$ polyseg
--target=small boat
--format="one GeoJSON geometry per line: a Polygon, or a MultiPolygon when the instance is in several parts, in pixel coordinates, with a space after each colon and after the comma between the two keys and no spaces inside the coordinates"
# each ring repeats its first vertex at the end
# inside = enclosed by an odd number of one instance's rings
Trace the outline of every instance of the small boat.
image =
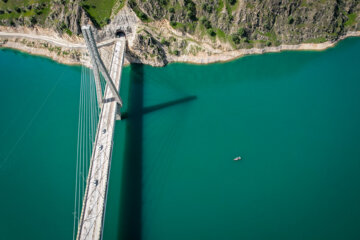
{"type": "Polygon", "coordinates": [[[239,156],[235,158],[232,160],[237,161],[243,159],[239,156]]]}

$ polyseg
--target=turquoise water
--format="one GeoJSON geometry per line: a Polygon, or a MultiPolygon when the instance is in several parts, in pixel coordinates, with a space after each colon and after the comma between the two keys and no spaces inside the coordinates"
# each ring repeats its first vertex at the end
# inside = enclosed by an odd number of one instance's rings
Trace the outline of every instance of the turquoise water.
{"type": "MultiPolygon", "coordinates": [[[[104,235],[104,239],[144,239],[148,240],[179,239],[360,239],[360,233],[360,116],[360,79],[358,71],[360,51],[360,38],[351,38],[340,43],[337,47],[321,52],[286,52],[245,57],[228,63],[200,66],[185,64],[171,64],[164,68],[135,65],[124,68],[121,95],[126,103],[123,111],[126,119],[117,123],[104,235]],[[233,161],[239,154],[244,160],[233,161]]],[[[0,201],[0,234],[6,239],[68,239],[72,237],[77,125],[80,78],[80,68],[61,65],[43,58],[31,56],[8,50],[0,50],[0,102],[2,111],[0,121],[0,187],[2,191],[0,201]]]]}

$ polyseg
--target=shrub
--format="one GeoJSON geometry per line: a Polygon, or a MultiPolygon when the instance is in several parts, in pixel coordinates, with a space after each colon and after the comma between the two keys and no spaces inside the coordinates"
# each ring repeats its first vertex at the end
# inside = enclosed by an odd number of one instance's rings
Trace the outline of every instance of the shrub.
{"type": "Polygon", "coordinates": [[[148,18],[148,17],[145,13],[141,12],[140,14],[139,12],[139,16],[142,21],[146,21],[148,18]]]}
{"type": "Polygon", "coordinates": [[[200,20],[201,24],[203,24],[204,25],[206,29],[210,29],[211,27],[211,22],[206,19],[205,17],[201,17],[200,20]]]}
{"type": "Polygon", "coordinates": [[[236,0],[229,0],[229,2],[232,6],[233,5],[236,3],[236,0]]]}
{"type": "Polygon", "coordinates": [[[241,40],[238,33],[234,33],[236,34],[232,34],[231,39],[232,37],[232,41],[236,44],[239,44],[241,40]]]}
{"type": "Polygon", "coordinates": [[[203,3],[205,4],[201,4],[203,5],[201,6],[203,11],[210,13],[212,13],[213,7],[210,5],[206,3],[203,3]]]}
{"type": "Polygon", "coordinates": [[[130,7],[133,8],[137,5],[135,1],[136,0],[129,0],[128,2],[130,7]]]}
{"type": "Polygon", "coordinates": [[[195,21],[196,19],[196,8],[195,3],[190,0],[185,0],[184,3],[185,3],[185,7],[187,11],[187,17],[191,20],[195,21]]]}
{"type": "Polygon", "coordinates": [[[294,22],[294,18],[291,16],[289,16],[287,22],[289,23],[287,24],[292,24],[294,22]]]}
{"type": "Polygon", "coordinates": [[[210,27],[207,31],[208,34],[213,37],[216,36],[216,32],[211,28],[210,27]]]}
{"type": "Polygon", "coordinates": [[[244,37],[246,33],[244,27],[243,29],[242,27],[238,29],[238,33],[240,37],[244,37]]]}
{"type": "Polygon", "coordinates": [[[168,4],[168,1],[166,0],[160,0],[160,5],[164,6],[168,4]]]}
{"type": "Polygon", "coordinates": [[[175,13],[175,11],[174,7],[170,7],[169,10],[170,13],[175,13]]]}
{"type": "Polygon", "coordinates": [[[30,19],[31,24],[35,25],[37,22],[37,20],[35,16],[32,16],[30,19]]]}
{"type": "Polygon", "coordinates": [[[164,38],[162,38],[160,42],[163,46],[164,45],[168,46],[171,44],[164,38]]]}

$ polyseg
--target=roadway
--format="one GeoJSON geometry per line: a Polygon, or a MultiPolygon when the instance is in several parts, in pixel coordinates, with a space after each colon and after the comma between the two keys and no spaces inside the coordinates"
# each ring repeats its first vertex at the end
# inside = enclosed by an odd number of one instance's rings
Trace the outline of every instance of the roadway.
{"type": "MultiPolygon", "coordinates": [[[[107,85],[104,95],[104,101],[97,129],[90,165],[87,181],[87,186],[85,191],[81,216],[78,226],[77,240],[101,239],[106,207],[106,201],[112,154],[114,129],[115,125],[117,109],[117,103],[114,99],[114,97],[109,87],[107,85]]],[[[115,40],[115,44],[113,57],[110,69],[110,75],[118,91],[120,90],[121,74],[123,63],[125,47],[125,38],[123,37],[115,40]]]]}
{"type": "MultiPolygon", "coordinates": [[[[65,40],[61,38],[57,38],[41,35],[23,33],[19,33],[1,32],[0,30],[0,37],[15,38],[22,38],[36,40],[45,41],[57,46],[75,49],[85,49],[87,45],[83,44],[73,43],[65,40]]],[[[115,39],[110,39],[96,44],[98,48],[100,47],[109,45],[115,42],[117,40],[115,39]]]]}

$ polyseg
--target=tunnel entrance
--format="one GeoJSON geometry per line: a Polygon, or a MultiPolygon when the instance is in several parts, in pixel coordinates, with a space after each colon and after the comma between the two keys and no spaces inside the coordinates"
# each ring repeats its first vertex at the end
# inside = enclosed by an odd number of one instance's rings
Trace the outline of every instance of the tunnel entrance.
{"type": "Polygon", "coordinates": [[[120,29],[116,31],[115,36],[116,38],[125,37],[126,36],[124,31],[120,29]]]}

